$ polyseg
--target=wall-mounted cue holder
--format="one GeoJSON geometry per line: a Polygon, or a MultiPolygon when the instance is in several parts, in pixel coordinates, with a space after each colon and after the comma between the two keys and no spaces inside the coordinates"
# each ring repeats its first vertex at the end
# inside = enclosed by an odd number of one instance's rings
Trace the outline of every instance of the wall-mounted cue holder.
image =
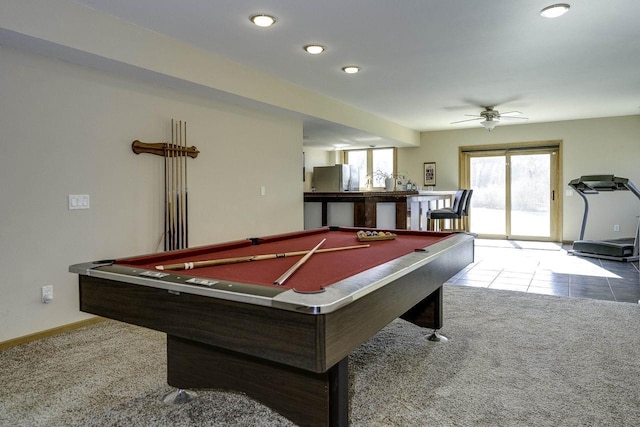
{"type": "Polygon", "coordinates": [[[147,153],[166,157],[183,156],[185,155],[194,159],[199,155],[199,150],[194,146],[189,147],[181,146],[167,142],[155,143],[146,143],[135,139],[132,144],[132,151],[136,154],[147,153]]]}
{"type": "Polygon", "coordinates": [[[188,248],[188,197],[187,174],[187,158],[190,157],[194,159],[198,156],[199,152],[195,146],[187,147],[187,123],[182,121],[171,120],[171,142],[147,143],[135,139],[132,144],[132,151],[136,154],[147,153],[164,157],[164,225],[163,238],[165,251],[188,248]]]}

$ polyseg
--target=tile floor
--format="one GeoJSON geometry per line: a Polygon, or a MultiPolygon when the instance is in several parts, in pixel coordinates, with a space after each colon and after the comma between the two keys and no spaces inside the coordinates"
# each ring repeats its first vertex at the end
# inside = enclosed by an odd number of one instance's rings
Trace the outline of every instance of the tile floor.
{"type": "Polygon", "coordinates": [[[570,297],[606,300],[622,302],[640,303],[640,276],[638,262],[621,262],[574,256],[567,253],[568,246],[562,247],[557,244],[541,242],[528,242],[496,241],[477,239],[475,247],[475,262],[451,278],[447,283],[458,285],[490,288],[570,297]]]}

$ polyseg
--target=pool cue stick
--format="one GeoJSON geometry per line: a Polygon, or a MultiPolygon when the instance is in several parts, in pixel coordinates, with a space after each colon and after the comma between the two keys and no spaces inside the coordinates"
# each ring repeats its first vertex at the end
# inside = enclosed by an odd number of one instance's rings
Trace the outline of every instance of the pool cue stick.
{"type": "Polygon", "coordinates": [[[167,231],[168,223],[168,200],[167,193],[168,189],[167,172],[168,157],[167,146],[163,147],[164,163],[164,213],[163,211],[164,217],[164,234],[163,232],[164,250],[167,251],[168,249],[168,229],[167,231]]]}
{"type": "Polygon", "coordinates": [[[187,177],[188,179],[187,168],[188,163],[187,148],[187,124],[185,120],[184,130],[185,150],[184,156],[185,155],[184,177],[185,181],[185,193],[184,197],[185,203],[185,248],[188,248],[188,189],[188,184],[187,177]]]}
{"type": "Polygon", "coordinates": [[[165,250],[167,251],[171,249],[171,237],[170,233],[171,225],[171,218],[170,216],[171,212],[170,208],[171,198],[170,200],[171,195],[169,187],[169,176],[171,175],[171,171],[169,169],[171,163],[169,148],[169,143],[165,148],[165,157],[164,162],[165,166],[164,187],[164,221],[165,225],[164,230],[165,250]]]}
{"type": "Polygon", "coordinates": [[[311,250],[302,258],[297,262],[282,275],[277,279],[274,282],[275,285],[283,285],[285,281],[299,269],[319,248],[326,240],[325,238],[311,250]]]}
{"type": "Polygon", "coordinates": [[[178,242],[177,223],[178,225],[178,212],[176,203],[177,199],[177,152],[176,148],[177,134],[177,122],[175,122],[174,127],[174,141],[172,144],[172,154],[173,152],[172,161],[172,197],[173,207],[172,211],[173,215],[173,249],[179,249],[178,242]]]}
{"type": "Polygon", "coordinates": [[[169,250],[173,250],[173,238],[172,231],[173,219],[172,210],[173,206],[172,197],[173,197],[172,190],[172,162],[173,148],[172,148],[174,136],[174,123],[172,118],[171,125],[171,143],[168,147],[168,153],[169,157],[168,162],[168,216],[169,225],[168,228],[169,250]]]}
{"type": "Polygon", "coordinates": [[[184,249],[183,242],[184,244],[183,235],[183,193],[182,189],[183,179],[182,175],[183,171],[182,166],[182,122],[180,119],[178,127],[179,130],[177,142],[177,154],[178,156],[177,161],[178,177],[177,175],[178,185],[178,202],[177,206],[178,210],[178,236],[179,240],[178,249],[184,249]]]}
{"type": "Polygon", "coordinates": [[[181,237],[182,243],[181,247],[182,249],[186,248],[185,239],[185,177],[186,169],[185,171],[186,159],[186,148],[184,134],[182,128],[182,121],[180,121],[181,125],[181,148],[180,152],[181,170],[181,237]]]}
{"type": "Polygon", "coordinates": [[[174,249],[179,249],[178,240],[177,226],[178,222],[177,198],[177,155],[176,146],[178,137],[177,134],[177,120],[174,123],[174,140],[172,148],[173,150],[173,167],[172,165],[173,173],[172,179],[173,181],[173,194],[172,192],[173,210],[174,215],[173,218],[174,249]]]}
{"type": "Polygon", "coordinates": [[[181,151],[181,144],[182,121],[176,121],[176,131],[177,135],[176,142],[176,152],[177,156],[176,161],[176,168],[177,172],[176,177],[176,197],[177,219],[177,249],[182,249],[182,232],[181,228],[182,220],[182,216],[181,207],[182,203],[181,196],[182,175],[181,151]]]}
{"type": "Polygon", "coordinates": [[[172,250],[176,249],[175,244],[175,199],[174,201],[175,191],[174,179],[175,171],[175,148],[174,144],[175,140],[175,126],[173,118],[171,122],[172,130],[172,138],[170,150],[170,237],[171,245],[170,249],[172,250]]]}
{"type": "MultiPolygon", "coordinates": [[[[171,194],[171,157],[172,153],[171,148],[171,143],[167,143],[167,208],[167,232],[168,250],[173,250],[172,243],[171,228],[172,224],[171,207],[172,209],[171,194]]],[[[171,122],[171,141],[173,141],[173,119],[171,122]]]]}
{"type": "Polygon", "coordinates": [[[185,224],[184,209],[184,170],[185,154],[184,139],[182,127],[183,122],[180,121],[181,134],[180,139],[181,144],[180,155],[180,165],[181,172],[180,176],[181,184],[180,190],[181,194],[181,203],[180,207],[181,211],[181,249],[185,249],[185,229],[184,222],[185,224]]]}
{"type": "MultiPolygon", "coordinates": [[[[224,265],[244,262],[257,261],[305,255],[310,251],[308,250],[301,250],[303,251],[298,251],[282,253],[275,253],[259,255],[253,255],[241,257],[228,258],[211,260],[197,261],[192,262],[163,265],[156,266],[155,268],[159,270],[183,270],[220,265],[224,265]]],[[[360,245],[322,249],[318,249],[315,253],[323,253],[341,251],[346,250],[368,248],[369,244],[360,245]]]]}

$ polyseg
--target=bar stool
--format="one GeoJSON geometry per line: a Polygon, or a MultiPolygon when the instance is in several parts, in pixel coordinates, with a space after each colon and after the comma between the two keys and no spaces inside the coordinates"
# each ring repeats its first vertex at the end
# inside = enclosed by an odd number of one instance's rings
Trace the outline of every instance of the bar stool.
{"type": "Polygon", "coordinates": [[[458,218],[453,218],[451,221],[451,228],[445,230],[441,229],[441,231],[468,231],[469,227],[468,221],[468,217],[472,194],[473,194],[473,189],[468,189],[463,197],[461,201],[459,216],[458,218]]]}
{"type": "Polygon", "coordinates": [[[473,189],[469,189],[466,195],[466,199],[464,201],[464,205],[462,208],[462,217],[460,220],[460,230],[469,231],[469,210],[471,202],[472,195],[473,193],[473,189]]]}
{"type": "Polygon", "coordinates": [[[444,208],[433,210],[428,213],[429,229],[431,230],[435,230],[436,220],[438,221],[438,230],[442,230],[442,228],[446,219],[454,220],[462,218],[462,211],[464,207],[464,203],[468,190],[459,189],[456,193],[452,206],[448,208],[444,208]]]}

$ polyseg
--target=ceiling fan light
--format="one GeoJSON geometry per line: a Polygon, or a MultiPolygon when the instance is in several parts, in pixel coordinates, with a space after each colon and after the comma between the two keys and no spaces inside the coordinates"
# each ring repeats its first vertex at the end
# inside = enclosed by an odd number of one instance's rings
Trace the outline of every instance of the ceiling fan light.
{"type": "Polygon", "coordinates": [[[493,130],[498,123],[497,121],[491,120],[485,120],[479,123],[483,126],[483,127],[489,131],[493,130]]]}
{"type": "Polygon", "coordinates": [[[565,3],[561,3],[552,5],[546,7],[541,10],[540,15],[546,18],[555,18],[560,16],[569,11],[570,5],[565,3]]]}

